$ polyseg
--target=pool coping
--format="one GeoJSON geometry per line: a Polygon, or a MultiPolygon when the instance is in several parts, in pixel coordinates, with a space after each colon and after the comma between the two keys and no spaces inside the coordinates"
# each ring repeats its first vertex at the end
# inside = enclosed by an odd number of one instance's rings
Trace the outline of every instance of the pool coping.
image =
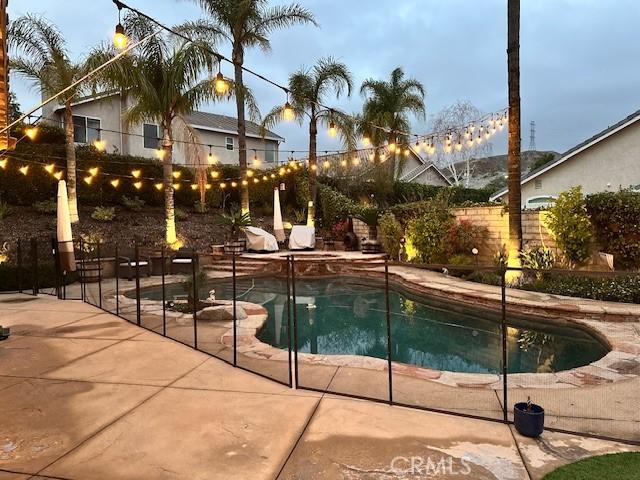
{"type": "MultiPolygon", "coordinates": [[[[568,325],[583,329],[600,339],[610,350],[605,356],[587,365],[552,373],[508,373],[508,388],[573,388],[608,384],[640,377],[640,326],[635,322],[607,322],[583,318],[567,318],[554,320],[550,317],[543,319],[551,324],[568,325]]],[[[267,310],[260,305],[237,300],[236,304],[245,310],[248,318],[237,321],[236,332],[237,352],[248,357],[273,361],[288,361],[289,350],[275,347],[260,340],[255,335],[268,319],[267,310]]],[[[453,387],[503,390],[502,375],[495,374],[453,372],[392,361],[392,372],[453,387]]],[[[306,364],[358,368],[376,371],[387,371],[389,361],[373,357],[353,355],[329,355],[298,352],[298,361],[306,364]]],[[[228,347],[233,346],[233,321],[210,322],[201,320],[202,323],[213,323],[228,329],[220,338],[221,345],[228,347]]],[[[162,316],[162,302],[154,300],[141,300],[141,310],[146,314],[162,316]]],[[[176,320],[193,321],[193,315],[166,310],[165,315],[176,320]]],[[[397,284],[419,294],[424,293],[414,284],[393,280],[397,284]]],[[[122,306],[136,304],[135,300],[120,292],[119,301],[122,306]]],[[[115,291],[106,292],[111,300],[115,300],[115,291]]],[[[231,300],[217,300],[219,304],[232,304],[231,300]]],[[[145,282],[145,287],[151,287],[159,284],[145,282]]]]}

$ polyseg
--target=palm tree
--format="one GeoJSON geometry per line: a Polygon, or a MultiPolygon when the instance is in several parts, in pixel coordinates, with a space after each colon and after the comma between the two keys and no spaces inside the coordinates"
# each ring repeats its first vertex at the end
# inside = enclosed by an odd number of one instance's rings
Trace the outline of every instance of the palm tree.
{"type": "MultiPolygon", "coordinates": [[[[396,132],[408,132],[410,128],[409,113],[424,119],[426,111],[424,102],[425,90],[421,82],[414,79],[405,79],[403,70],[399,67],[393,70],[388,81],[369,79],[365,80],[361,87],[361,93],[366,99],[363,108],[364,133],[368,135],[373,145],[379,147],[386,141],[396,144],[405,144],[410,140],[396,132]],[[386,128],[386,133],[378,128],[371,128],[371,124],[386,128]]],[[[389,173],[394,177],[401,172],[396,167],[396,156],[394,151],[389,163],[389,173]]]]}
{"type": "MultiPolygon", "coordinates": [[[[200,22],[200,30],[207,30],[218,33],[230,43],[232,48],[232,59],[234,66],[234,80],[236,87],[236,99],[238,134],[239,163],[242,176],[246,175],[247,165],[245,114],[246,91],[243,80],[243,68],[245,49],[258,46],[264,51],[271,50],[268,35],[275,30],[298,24],[310,23],[316,24],[312,13],[306,9],[297,4],[269,7],[266,0],[194,0],[211,18],[214,23],[200,22]]],[[[241,192],[241,208],[243,212],[249,212],[249,195],[247,186],[243,186],[241,192]]],[[[196,22],[192,22],[193,26],[198,26],[196,22]]]]}
{"type": "MultiPolygon", "coordinates": [[[[315,216],[315,209],[317,193],[317,138],[319,122],[328,125],[332,122],[338,122],[339,112],[319,105],[324,103],[326,94],[333,93],[337,99],[346,90],[347,96],[351,96],[352,86],[352,77],[347,66],[331,57],[326,57],[319,60],[314,67],[307,69],[303,68],[290,75],[288,83],[290,103],[296,117],[302,125],[305,115],[309,120],[309,198],[313,202],[308,213],[308,218],[312,223],[315,216]]],[[[284,106],[274,107],[265,117],[262,123],[263,134],[281,120],[284,116],[284,106]]]]}
{"type": "Polygon", "coordinates": [[[508,187],[509,239],[509,254],[512,264],[517,263],[517,258],[522,248],[521,201],[521,121],[520,98],[519,35],[520,27],[520,0],[508,0],[508,46],[507,50],[508,72],[508,95],[509,109],[508,156],[507,163],[508,177],[507,181],[508,187]]]}
{"type": "MultiPolygon", "coordinates": [[[[48,97],[55,95],[81,78],[89,71],[86,61],[73,62],[69,57],[64,37],[55,25],[40,17],[28,14],[12,21],[8,34],[9,45],[16,54],[10,61],[10,69],[32,82],[36,88],[40,88],[43,94],[48,97]]],[[[74,140],[74,128],[72,114],[72,103],[82,92],[81,87],[73,88],[58,99],[64,106],[64,119],[66,154],[66,177],[71,221],[75,223],[79,220],[76,187],[76,156],[74,140]]]]}
{"type": "MultiPolygon", "coordinates": [[[[126,91],[128,97],[133,100],[133,105],[124,112],[124,121],[127,125],[151,122],[160,124],[161,136],[160,143],[163,168],[163,185],[165,204],[166,242],[170,245],[178,245],[175,224],[174,189],[172,161],[174,140],[179,139],[189,163],[199,165],[203,154],[197,134],[184,118],[201,105],[215,99],[216,95],[210,79],[201,79],[202,73],[213,69],[216,59],[210,52],[210,44],[199,41],[172,43],[165,37],[157,35],[139,48],[136,54],[127,57],[124,61],[113,64],[98,81],[104,86],[126,91]]],[[[124,18],[124,27],[129,37],[134,41],[147,37],[155,28],[145,19],[132,14],[124,18]]],[[[94,51],[92,62],[99,63],[111,54],[108,49],[94,51]]]]}

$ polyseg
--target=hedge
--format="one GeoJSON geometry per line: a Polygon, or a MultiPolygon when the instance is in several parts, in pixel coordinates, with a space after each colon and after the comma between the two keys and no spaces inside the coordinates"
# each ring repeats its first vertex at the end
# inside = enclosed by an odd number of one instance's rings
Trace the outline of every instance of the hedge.
{"type": "Polygon", "coordinates": [[[319,183],[318,188],[318,193],[319,211],[321,215],[322,226],[329,229],[333,224],[347,216],[356,214],[359,210],[359,206],[352,200],[346,196],[330,187],[319,183]]]}
{"type": "Polygon", "coordinates": [[[521,289],[560,295],[606,301],[633,303],[640,303],[640,275],[610,277],[596,277],[572,275],[563,275],[545,274],[543,279],[520,286],[521,289]]]}
{"type": "Polygon", "coordinates": [[[623,190],[616,192],[604,192],[590,195],[586,197],[587,210],[591,218],[591,222],[594,228],[596,239],[605,251],[614,255],[614,259],[617,267],[626,268],[640,268],[640,193],[628,190],[623,190]]]}
{"type": "MultiPolygon", "coordinates": [[[[77,188],[79,201],[86,206],[111,205],[121,205],[124,194],[130,198],[138,197],[150,206],[162,206],[164,201],[164,193],[154,188],[151,180],[145,180],[140,190],[135,189],[131,180],[123,180],[117,189],[112,187],[109,182],[114,178],[107,175],[98,175],[90,186],[82,180],[89,168],[98,167],[101,173],[129,175],[133,169],[141,169],[143,177],[162,179],[162,166],[159,161],[136,156],[103,153],[90,146],[76,147],[77,165],[78,173],[77,188]]],[[[0,171],[0,199],[12,205],[32,206],[35,202],[49,200],[57,195],[57,187],[55,179],[39,165],[26,162],[30,161],[56,165],[56,170],[63,169],[66,165],[64,145],[23,141],[18,144],[16,151],[9,154],[9,164],[6,169],[0,171]],[[17,169],[23,165],[30,165],[27,178],[17,169]]],[[[281,182],[281,178],[250,185],[251,203],[256,206],[271,206],[273,199],[273,188],[281,182]]],[[[297,178],[306,175],[301,169],[284,178],[287,188],[281,195],[283,206],[289,205],[294,208],[300,208],[299,193],[301,181],[297,178]]],[[[199,192],[191,189],[188,183],[184,183],[182,188],[175,192],[176,206],[192,208],[195,201],[199,199],[199,192]]],[[[206,195],[208,205],[219,207],[222,203],[222,191],[217,188],[211,188],[206,195]]],[[[239,166],[223,165],[218,168],[223,178],[230,177],[235,178],[239,177],[239,166]]],[[[225,191],[227,207],[230,203],[239,203],[239,189],[229,189],[225,191]]],[[[194,180],[194,171],[184,166],[174,165],[174,169],[182,172],[181,180],[194,180]]]]}

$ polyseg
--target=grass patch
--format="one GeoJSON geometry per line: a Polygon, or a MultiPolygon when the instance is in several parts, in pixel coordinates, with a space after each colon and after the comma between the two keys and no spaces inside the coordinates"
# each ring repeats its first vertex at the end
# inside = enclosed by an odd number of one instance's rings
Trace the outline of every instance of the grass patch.
{"type": "Polygon", "coordinates": [[[561,467],[545,476],[543,480],[637,480],[640,476],[640,453],[636,452],[627,452],[623,453],[613,454],[592,457],[561,467]]]}

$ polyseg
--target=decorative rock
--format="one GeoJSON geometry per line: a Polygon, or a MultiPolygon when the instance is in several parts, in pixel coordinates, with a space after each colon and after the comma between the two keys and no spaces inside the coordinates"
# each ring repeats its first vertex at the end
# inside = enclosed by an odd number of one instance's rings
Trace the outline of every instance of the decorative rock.
{"type": "MultiPolygon", "coordinates": [[[[230,305],[218,305],[220,306],[207,307],[197,313],[198,320],[207,321],[233,321],[233,307],[230,305]]],[[[247,318],[247,314],[241,306],[237,306],[236,311],[236,320],[243,320],[247,318]]]]}
{"type": "Polygon", "coordinates": [[[209,295],[207,299],[206,300],[207,302],[211,302],[211,303],[215,302],[215,289],[213,289],[209,291],[209,295]]]}

